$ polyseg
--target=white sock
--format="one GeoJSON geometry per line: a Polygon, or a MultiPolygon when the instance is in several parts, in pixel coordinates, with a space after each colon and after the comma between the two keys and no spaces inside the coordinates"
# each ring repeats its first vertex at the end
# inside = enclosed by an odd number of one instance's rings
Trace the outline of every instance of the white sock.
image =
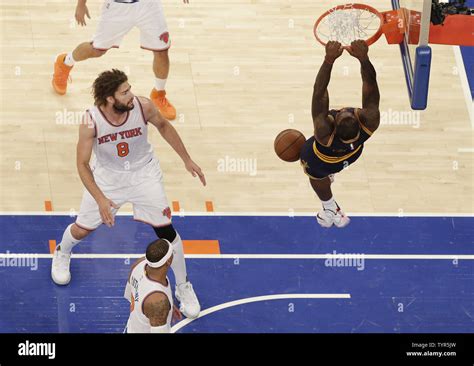
{"type": "Polygon", "coordinates": [[[187,274],[182,241],[178,233],[176,237],[172,243],[174,251],[173,256],[173,261],[171,267],[174,273],[177,285],[183,284],[183,283],[187,282],[187,274]]]}
{"type": "Polygon", "coordinates": [[[330,210],[334,212],[338,211],[337,210],[337,206],[336,202],[333,197],[327,201],[321,201],[324,209],[326,210],[330,210]]]}
{"type": "Polygon", "coordinates": [[[165,86],[167,81],[167,79],[163,79],[155,78],[155,89],[158,91],[165,90],[165,86]]]}
{"type": "Polygon", "coordinates": [[[68,66],[73,66],[75,63],[76,62],[73,57],[72,52],[69,52],[66,56],[64,60],[64,64],[66,64],[68,66]]]}
{"type": "Polygon", "coordinates": [[[58,245],[61,247],[61,251],[65,253],[70,253],[73,247],[78,244],[81,240],[78,240],[73,237],[71,233],[71,228],[73,224],[70,224],[66,229],[64,232],[61,243],[58,245]]]}

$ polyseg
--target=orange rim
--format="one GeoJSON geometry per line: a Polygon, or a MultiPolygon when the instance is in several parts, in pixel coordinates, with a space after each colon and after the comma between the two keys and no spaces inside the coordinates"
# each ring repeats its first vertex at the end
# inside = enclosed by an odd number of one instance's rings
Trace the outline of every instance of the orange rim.
{"type": "MultiPolygon", "coordinates": [[[[356,3],[350,4],[340,5],[332,8],[327,11],[319,17],[314,26],[313,32],[318,42],[325,46],[327,42],[321,39],[316,32],[319,25],[324,18],[332,12],[337,10],[348,9],[357,9],[364,10],[368,11],[377,16],[380,20],[380,25],[378,30],[372,36],[365,40],[369,46],[376,42],[381,36],[383,32],[382,27],[384,23],[384,18],[382,14],[377,9],[365,4],[361,4],[356,3]]],[[[344,46],[344,48],[348,48],[350,46],[344,46]]]]}

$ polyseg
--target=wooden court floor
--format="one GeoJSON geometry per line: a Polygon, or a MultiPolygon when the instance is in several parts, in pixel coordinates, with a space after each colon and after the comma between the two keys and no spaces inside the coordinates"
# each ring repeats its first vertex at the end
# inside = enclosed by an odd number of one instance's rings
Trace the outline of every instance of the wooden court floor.
{"type": "MultiPolygon", "coordinates": [[[[325,51],[314,39],[312,27],[316,18],[329,7],[345,1],[236,0],[223,2],[194,0],[188,6],[177,0],[163,0],[172,42],[170,51],[171,71],[167,86],[168,97],[177,108],[178,117],[174,124],[195,161],[204,169],[209,186],[203,187],[186,172],[178,157],[154,130],[150,135],[165,174],[165,184],[169,201],[178,201],[185,211],[206,211],[205,201],[211,201],[216,212],[310,212],[319,209],[320,205],[298,163],[281,162],[273,152],[273,138],[284,128],[300,129],[308,138],[312,132],[310,106],[313,83],[325,51]]],[[[1,19],[0,204],[0,211],[44,211],[44,201],[50,201],[54,211],[78,210],[83,188],[75,169],[75,147],[80,113],[92,104],[90,86],[97,74],[113,67],[127,71],[134,93],[148,96],[153,85],[152,54],[139,48],[137,29],[127,35],[119,50],[111,50],[104,57],[75,64],[67,96],[56,96],[50,87],[54,59],[58,53],[72,50],[78,43],[90,40],[95,32],[101,1],[87,1],[92,18],[86,27],[74,26],[75,1],[1,0],[1,19]]],[[[382,39],[369,50],[372,61],[377,70],[381,97],[382,126],[366,145],[364,153],[358,162],[337,176],[333,187],[336,199],[345,211],[361,213],[473,213],[473,130],[464,98],[453,47],[433,45],[433,59],[428,110],[416,113],[410,110],[399,50],[382,39]]],[[[361,106],[361,83],[358,63],[346,53],[335,64],[329,89],[331,107],[361,106]]],[[[363,0],[381,10],[390,10],[390,0],[363,0]]]]}

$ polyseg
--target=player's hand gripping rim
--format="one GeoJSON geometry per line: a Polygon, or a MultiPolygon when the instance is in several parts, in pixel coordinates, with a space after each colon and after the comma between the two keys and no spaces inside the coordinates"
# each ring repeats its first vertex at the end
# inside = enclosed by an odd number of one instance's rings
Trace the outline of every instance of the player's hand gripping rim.
{"type": "Polygon", "coordinates": [[[346,48],[347,52],[352,56],[356,58],[360,61],[364,61],[368,59],[368,54],[369,48],[367,44],[364,40],[356,40],[352,42],[350,47],[346,48]]]}
{"type": "Polygon", "coordinates": [[[326,53],[325,59],[328,63],[333,64],[337,58],[339,58],[342,54],[344,50],[344,48],[340,42],[334,41],[329,41],[326,45],[325,47],[326,53]]]}

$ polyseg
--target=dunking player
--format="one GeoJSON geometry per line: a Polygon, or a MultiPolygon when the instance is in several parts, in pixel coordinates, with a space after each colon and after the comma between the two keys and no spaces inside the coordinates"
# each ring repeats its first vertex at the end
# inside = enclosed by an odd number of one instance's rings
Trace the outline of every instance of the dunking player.
{"type": "Polygon", "coordinates": [[[79,175],[86,189],[83,196],[79,213],[75,223],[68,226],[63,235],[62,240],[54,252],[51,273],[53,281],[60,285],[67,285],[71,279],[70,268],[71,249],[103,223],[110,227],[114,225],[114,217],[117,211],[125,202],[133,203],[134,219],[151,225],[159,238],[166,239],[172,244],[174,251],[174,259],[171,265],[176,278],[176,296],[180,303],[180,310],[189,318],[196,318],[200,311],[200,306],[191,284],[188,280],[181,238],[171,223],[171,215],[162,181],[162,173],[159,162],[154,156],[152,147],[147,139],[148,123],[154,125],[163,137],[179,155],[183,161],[187,170],[194,176],[199,176],[202,184],[206,184],[204,175],[199,167],[190,157],[178,134],[170,122],[163,118],[148,98],[134,96],[126,75],[121,71],[113,69],[100,74],[94,82],[93,87],[95,105],[85,112],[86,119],[79,129],[79,140],[77,146],[77,167],[79,175]],[[89,164],[93,150],[96,158],[91,168],[89,164]]]}
{"type": "Polygon", "coordinates": [[[317,215],[317,222],[324,227],[330,227],[334,225],[341,228],[349,224],[350,220],[343,212],[335,201],[331,189],[334,174],[340,171],[356,161],[362,154],[364,144],[378,127],[380,119],[379,104],[380,96],[376,78],[376,72],[368,57],[368,46],[364,40],[356,40],[346,49],[351,55],[360,61],[363,85],[362,90],[362,109],[354,108],[343,108],[339,110],[329,110],[329,98],[327,89],[330,79],[333,63],[345,50],[339,42],[332,41],[327,43],[325,60],[319,71],[315,82],[312,101],[312,115],[314,127],[314,136],[307,140],[301,151],[300,159],[305,172],[309,176],[312,187],[322,202],[323,209],[317,215]]]}
{"type": "Polygon", "coordinates": [[[166,239],[158,239],[148,245],[145,257],[140,258],[134,263],[126,285],[124,296],[130,303],[130,315],[124,333],[170,333],[171,323],[172,319],[181,320],[181,314],[173,304],[173,298],[169,280],[167,274],[173,260],[173,247],[166,239]]]}
{"type": "MultiPolygon", "coordinates": [[[[72,52],[60,54],[57,58],[54,67],[54,73],[52,84],[55,91],[61,95],[66,93],[69,74],[76,62],[102,56],[111,48],[118,48],[125,35],[135,26],[140,29],[140,42],[141,48],[152,51],[154,56],[153,65],[153,71],[155,75],[154,87],[151,92],[150,97],[155,105],[166,119],[173,121],[176,117],[176,110],[166,97],[165,87],[169,72],[169,63],[168,50],[171,44],[167,26],[162,7],[161,0],[105,0],[102,7],[101,14],[97,30],[91,42],[84,42],[78,45],[72,52]]],[[[86,25],[86,16],[90,18],[89,11],[86,4],[86,0],[77,0],[75,16],[76,22],[82,26],[86,25]]],[[[190,0],[183,0],[186,4],[190,0]]]]}

